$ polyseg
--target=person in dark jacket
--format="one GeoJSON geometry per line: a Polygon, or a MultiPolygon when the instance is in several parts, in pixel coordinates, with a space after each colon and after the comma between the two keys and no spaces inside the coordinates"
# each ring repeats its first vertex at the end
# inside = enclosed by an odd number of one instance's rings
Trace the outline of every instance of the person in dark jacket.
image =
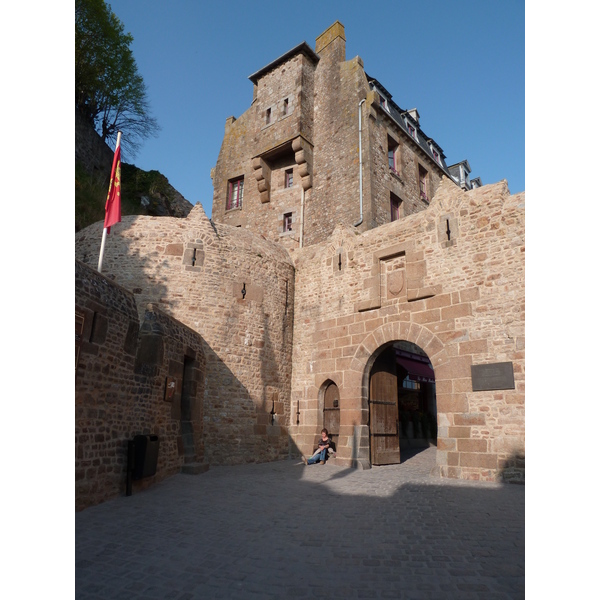
{"type": "Polygon", "coordinates": [[[318,448],[317,448],[312,456],[307,460],[303,455],[302,458],[303,462],[307,465],[316,464],[314,463],[320,462],[321,465],[324,465],[326,460],[329,448],[332,447],[332,441],[328,433],[327,429],[322,429],[321,434],[321,440],[319,440],[318,448]]]}

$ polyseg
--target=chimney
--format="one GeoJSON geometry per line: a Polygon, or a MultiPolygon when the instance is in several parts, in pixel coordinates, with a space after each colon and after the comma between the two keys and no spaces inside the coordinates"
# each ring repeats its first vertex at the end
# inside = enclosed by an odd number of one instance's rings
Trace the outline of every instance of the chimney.
{"type": "Polygon", "coordinates": [[[419,124],[419,114],[416,108],[414,108],[407,111],[407,112],[416,122],[418,126],[419,124]]]}
{"type": "Polygon", "coordinates": [[[315,48],[315,52],[321,56],[324,50],[326,54],[336,51],[340,54],[336,59],[340,62],[345,61],[345,44],[346,40],[345,35],[345,28],[338,20],[329,27],[329,28],[316,38],[315,48]]]}

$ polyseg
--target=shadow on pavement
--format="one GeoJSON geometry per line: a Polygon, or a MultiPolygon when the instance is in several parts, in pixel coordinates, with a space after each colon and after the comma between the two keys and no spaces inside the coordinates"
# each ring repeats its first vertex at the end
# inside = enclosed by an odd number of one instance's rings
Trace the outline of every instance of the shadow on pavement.
{"type": "Polygon", "coordinates": [[[511,599],[524,598],[524,487],[429,478],[424,452],[403,464],[362,471],[325,467],[307,467],[295,460],[216,468],[199,477],[178,475],[136,496],[112,500],[76,515],[76,588],[78,600],[105,598],[172,598],[181,600],[199,598],[310,598],[326,590],[337,598],[382,598],[421,599],[452,598],[511,599]]]}

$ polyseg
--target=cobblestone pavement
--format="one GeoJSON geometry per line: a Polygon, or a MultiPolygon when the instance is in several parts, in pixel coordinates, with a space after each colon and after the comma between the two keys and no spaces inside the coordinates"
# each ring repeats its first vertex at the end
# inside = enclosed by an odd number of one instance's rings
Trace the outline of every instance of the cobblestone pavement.
{"type": "Polygon", "coordinates": [[[525,530],[525,486],[482,483],[440,479],[429,474],[435,463],[435,448],[430,448],[393,465],[362,471],[330,465],[305,466],[298,460],[213,468],[201,475],[176,475],[143,492],[115,499],[76,514],[76,596],[78,600],[193,599],[284,599],[330,597],[339,600],[361,598],[495,600],[524,598],[525,530]]]}

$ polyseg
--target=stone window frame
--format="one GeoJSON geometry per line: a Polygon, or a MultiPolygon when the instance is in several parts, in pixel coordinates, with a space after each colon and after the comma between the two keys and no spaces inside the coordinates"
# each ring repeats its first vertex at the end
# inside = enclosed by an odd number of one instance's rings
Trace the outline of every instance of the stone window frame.
{"type": "Polygon", "coordinates": [[[296,222],[296,211],[287,209],[280,214],[280,231],[279,236],[281,237],[290,236],[296,233],[296,231],[293,227],[296,222]],[[286,230],[286,226],[292,227],[286,230]]]}
{"type": "Polygon", "coordinates": [[[399,175],[397,167],[397,153],[400,145],[398,140],[391,136],[389,132],[387,134],[387,143],[388,151],[387,149],[388,167],[394,174],[399,175]]]}
{"type": "Polygon", "coordinates": [[[279,121],[288,118],[294,111],[294,98],[293,94],[288,94],[279,102],[277,104],[282,106],[279,117],[279,121]]]}
{"type": "Polygon", "coordinates": [[[293,187],[293,167],[284,170],[284,188],[288,189],[289,188],[293,187]]]}
{"type": "Polygon", "coordinates": [[[429,181],[429,172],[421,163],[417,161],[418,187],[419,185],[419,198],[429,205],[430,199],[428,195],[429,181]]]}
{"type": "Polygon", "coordinates": [[[244,181],[244,177],[243,175],[228,180],[227,187],[226,207],[225,208],[226,211],[237,210],[241,210],[243,203],[244,181]],[[236,200],[235,199],[236,205],[233,204],[233,199],[234,187],[237,183],[238,190],[236,200]],[[241,182],[241,186],[239,185],[241,182]]]}
{"type": "Polygon", "coordinates": [[[393,222],[400,219],[402,215],[401,216],[400,210],[403,200],[398,196],[390,191],[390,212],[391,222],[393,222]],[[394,218],[394,209],[396,209],[396,218],[394,218]],[[397,204],[395,201],[397,198],[397,204]]]}

